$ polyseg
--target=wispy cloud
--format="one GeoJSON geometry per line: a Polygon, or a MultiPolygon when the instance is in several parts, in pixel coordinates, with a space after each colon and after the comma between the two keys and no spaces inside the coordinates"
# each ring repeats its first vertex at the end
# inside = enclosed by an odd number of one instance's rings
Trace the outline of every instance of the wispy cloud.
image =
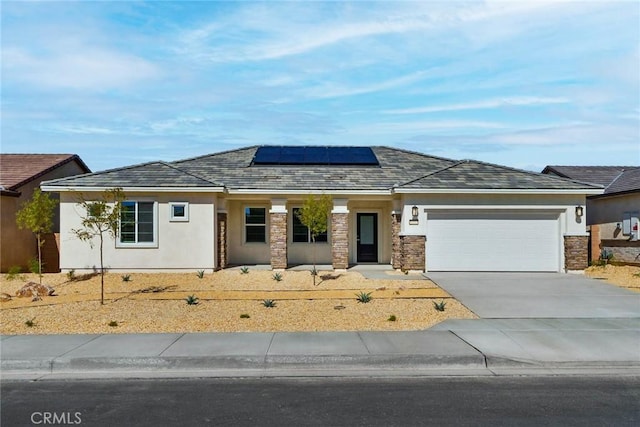
{"type": "Polygon", "coordinates": [[[559,97],[511,97],[513,98],[492,99],[490,100],[456,104],[422,107],[400,109],[388,110],[383,111],[384,114],[413,114],[439,112],[452,111],[472,110],[491,109],[516,106],[537,106],[555,104],[562,104],[570,102],[568,99],[559,97]]]}

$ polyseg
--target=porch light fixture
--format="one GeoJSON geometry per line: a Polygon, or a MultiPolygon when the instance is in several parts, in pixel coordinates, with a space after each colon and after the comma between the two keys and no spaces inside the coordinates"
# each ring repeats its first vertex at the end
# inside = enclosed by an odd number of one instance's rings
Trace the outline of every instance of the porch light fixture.
{"type": "Polygon", "coordinates": [[[418,207],[414,205],[411,210],[412,216],[411,220],[409,221],[410,225],[416,225],[419,223],[418,216],[419,212],[418,207]]]}
{"type": "Polygon", "coordinates": [[[583,216],[584,210],[583,212],[583,207],[579,205],[575,209],[575,213],[576,217],[581,218],[583,216]]]}

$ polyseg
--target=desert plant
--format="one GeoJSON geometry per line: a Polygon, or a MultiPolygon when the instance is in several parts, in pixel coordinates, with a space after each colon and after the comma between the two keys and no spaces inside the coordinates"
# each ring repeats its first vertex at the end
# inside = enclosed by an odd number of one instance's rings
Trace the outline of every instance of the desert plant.
{"type": "Polygon", "coordinates": [[[28,268],[31,273],[41,276],[41,264],[39,260],[35,258],[32,258],[28,260],[28,268]]]}
{"type": "Polygon", "coordinates": [[[241,313],[240,318],[246,319],[250,318],[250,315],[245,313],[246,314],[242,314],[241,313]]]}
{"type": "Polygon", "coordinates": [[[241,267],[240,272],[241,270],[241,274],[248,274],[249,272],[249,268],[245,266],[243,267],[241,267]]]}
{"type": "Polygon", "coordinates": [[[434,307],[437,311],[444,312],[447,304],[443,299],[442,301],[438,303],[439,302],[434,301],[433,303],[434,307]]]}
{"type": "Polygon", "coordinates": [[[11,266],[8,270],[7,274],[6,274],[5,278],[10,281],[17,279],[23,279],[22,272],[22,268],[19,266],[11,266]]]}
{"type": "Polygon", "coordinates": [[[277,272],[278,273],[273,274],[272,279],[278,282],[282,281],[283,278],[281,273],[277,272]]]}
{"type": "Polygon", "coordinates": [[[44,243],[43,236],[46,233],[50,233],[53,227],[53,216],[58,201],[51,198],[48,194],[40,192],[40,189],[35,189],[31,199],[23,204],[21,208],[16,214],[16,223],[20,229],[28,229],[36,236],[38,253],[38,257],[36,261],[38,265],[36,270],[39,277],[39,283],[42,284],[42,248],[44,243]]]}
{"type": "Polygon", "coordinates": [[[25,325],[28,327],[34,327],[35,325],[35,317],[30,319],[29,319],[25,321],[25,325]]]}
{"type": "MultiPolygon", "coordinates": [[[[316,270],[316,238],[318,235],[326,232],[328,227],[328,218],[333,206],[333,202],[330,196],[323,194],[320,198],[316,199],[313,195],[309,195],[297,213],[300,222],[309,229],[310,234],[313,245],[313,270],[316,270]]],[[[313,278],[313,285],[316,286],[316,275],[312,274],[313,278]]]]}
{"type": "Polygon", "coordinates": [[[197,272],[197,276],[199,279],[203,279],[204,277],[204,275],[205,271],[203,270],[198,270],[197,272]]]}
{"type": "Polygon", "coordinates": [[[392,316],[391,314],[387,320],[391,322],[395,322],[397,319],[397,317],[396,316],[392,314],[392,316]]]}
{"type": "Polygon", "coordinates": [[[130,274],[125,274],[127,275],[122,275],[121,278],[123,282],[129,282],[131,281],[131,277],[130,274]]]}
{"type": "Polygon", "coordinates": [[[67,278],[69,281],[73,281],[77,278],[75,273],[75,269],[72,269],[67,272],[67,278]]]}
{"type": "Polygon", "coordinates": [[[358,302],[363,303],[367,303],[371,301],[372,299],[371,292],[367,293],[366,293],[362,291],[362,292],[356,294],[356,298],[358,302]]]}
{"type": "Polygon", "coordinates": [[[199,298],[198,298],[194,295],[190,295],[186,298],[185,299],[187,304],[190,305],[197,305],[199,302],[199,298]]]}
{"type": "Polygon", "coordinates": [[[270,299],[266,299],[264,300],[263,300],[262,304],[264,307],[271,308],[276,307],[276,303],[275,300],[270,299]]]}
{"type": "Polygon", "coordinates": [[[605,265],[614,260],[614,255],[612,251],[607,249],[602,249],[600,254],[599,261],[601,261],[597,264],[601,265],[605,265]]]}
{"type": "Polygon", "coordinates": [[[81,217],[81,222],[82,228],[78,229],[72,229],[73,234],[82,241],[88,242],[91,248],[93,246],[93,237],[99,237],[99,243],[101,284],[101,304],[104,304],[104,254],[103,250],[105,235],[117,238],[119,233],[122,208],[122,203],[124,200],[124,194],[120,188],[115,188],[104,191],[98,200],[86,200],[83,195],[79,196],[78,203],[82,209],[86,214],[81,217]]]}
{"type": "Polygon", "coordinates": [[[310,271],[310,274],[313,276],[317,276],[318,274],[318,273],[315,267],[310,271]]]}
{"type": "Polygon", "coordinates": [[[112,327],[116,327],[118,326],[118,322],[114,320],[113,320],[109,322],[108,326],[112,327]]]}

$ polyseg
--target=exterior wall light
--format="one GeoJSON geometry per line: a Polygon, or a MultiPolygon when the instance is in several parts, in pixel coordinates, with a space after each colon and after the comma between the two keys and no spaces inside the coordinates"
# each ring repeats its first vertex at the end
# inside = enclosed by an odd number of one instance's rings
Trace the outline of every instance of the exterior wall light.
{"type": "Polygon", "coordinates": [[[419,212],[418,207],[414,205],[411,210],[412,216],[411,220],[409,222],[410,225],[416,225],[419,223],[418,216],[419,212]]]}
{"type": "Polygon", "coordinates": [[[584,211],[582,206],[577,206],[575,209],[575,213],[576,217],[581,218],[583,215],[584,211]]]}

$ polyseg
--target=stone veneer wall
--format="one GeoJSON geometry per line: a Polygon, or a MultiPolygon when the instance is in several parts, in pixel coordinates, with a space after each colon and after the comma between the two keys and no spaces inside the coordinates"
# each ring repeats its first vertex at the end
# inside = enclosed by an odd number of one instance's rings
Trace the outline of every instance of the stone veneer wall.
{"type": "Polygon", "coordinates": [[[564,236],[565,270],[584,270],[588,265],[588,236],[564,236]]]}
{"type": "Polygon", "coordinates": [[[401,224],[401,214],[395,212],[392,216],[391,228],[392,234],[392,248],[391,261],[393,269],[402,269],[402,243],[400,238],[401,224]]]}
{"type": "Polygon", "coordinates": [[[402,270],[418,270],[425,271],[425,246],[426,240],[425,236],[400,236],[402,259],[402,270]]]}
{"type": "Polygon", "coordinates": [[[332,213],[331,220],[332,259],[332,264],[334,269],[347,269],[349,264],[348,229],[348,213],[332,213]]]}
{"type": "Polygon", "coordinates": [[[227,213],[218,213],[217,216],[217,269],[222,269],[226,268],[228,260],[227,232],[227,213]]]}
{"type": "Polygon", "coordinates": [[[287,213],[270,213],[270,239],[271,265],[272,269],[286,269],[287,265],[287,213]]]}
{"type": "Polygon", "coordinates": [[[635,264],[640,264],[640,240],[636,241],[622,240],[614,240],[616,239],[607,240],[603,239],[601,242],[601,248],[613,253],[613,261],[617,262],[635,264]]]}

